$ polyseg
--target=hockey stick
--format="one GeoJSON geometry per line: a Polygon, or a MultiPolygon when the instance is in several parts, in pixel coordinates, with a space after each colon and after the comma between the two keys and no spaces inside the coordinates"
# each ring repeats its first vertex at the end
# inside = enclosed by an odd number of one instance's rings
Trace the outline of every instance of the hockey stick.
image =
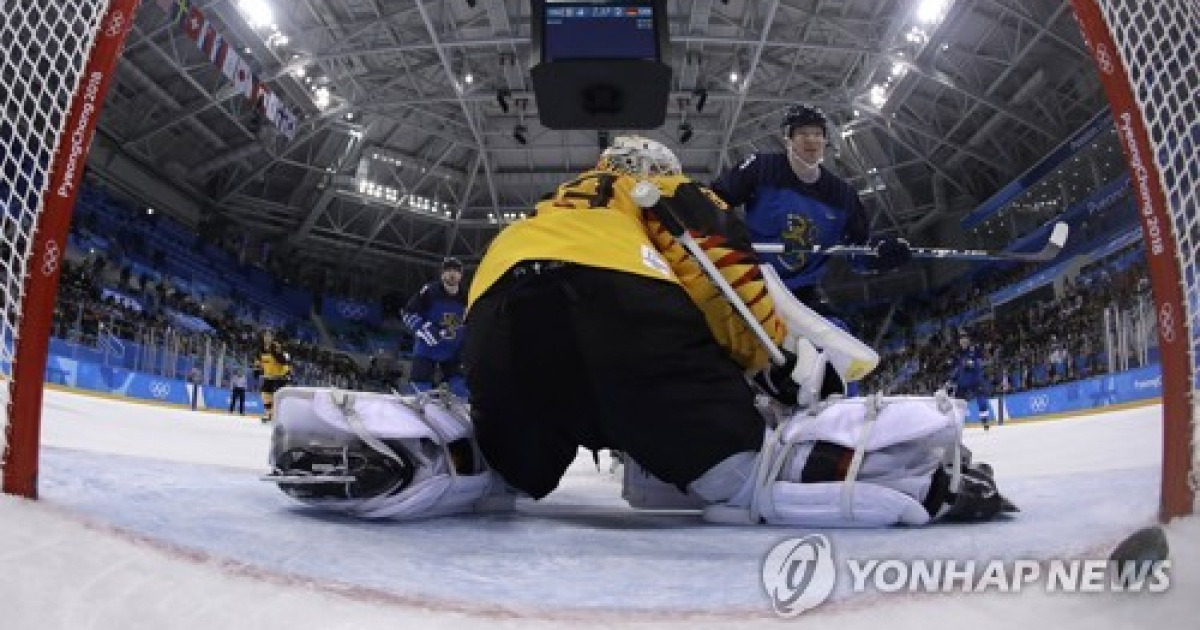
{"type": "MultiPolygon", "coordinates": [[[[989,261],[1038,262],[1049,261],[1057,257],[1064,247],[1069,235],[1069,226],[1064,222],[1057,222],[1044,247],[1038,252],[1017,252],[938,248],[912,247],[911,252],[912,258],[989,261]]],[[[829,255],[876,255],[875,249],[869,246],[855,245],[837,245],[826,247],[790,248],[780,243],[754,243],[754,251],[763,254],[786,254],[805,253],[829,255]]]]}
{"type": "Polygon", "coordinates": [[[644,180],[637,183],[632,192],[632,198],[641,208],[653,210],[671,235],[693,256],[709,278],[721,291],[768,353],[772,362],[777,365],[783,365],[788,361],[783,354],[730,284],[721,274],[683,224],[678,214],[654,184],[644,180]]]}

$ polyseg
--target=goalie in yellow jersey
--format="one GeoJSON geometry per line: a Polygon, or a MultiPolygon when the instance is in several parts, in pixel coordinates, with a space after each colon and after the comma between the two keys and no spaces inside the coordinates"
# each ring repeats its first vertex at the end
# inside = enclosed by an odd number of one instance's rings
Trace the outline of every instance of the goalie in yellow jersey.
{"type": "Polygon", "coordinates": [[[989,466],[974,463],[961,443],[962,409],[946,396],[831,399],[827,395],[844,390],[842,379],[873,368],[870,355],[828,332],[832,325],[806,310],[767,267],[760,268],[743,224],[713,193],[682,176],[679,161],[664,145],[646,138],[623,136],[605,150],[596,168],[561,186],[528,217],[498,233],[481,262],[468,293],[467,321],[470,328],[463,354],[471,400],[469,422],[464,406],[428,400],[419,407],[375,403],[367,396],[313,395],[312,411],[283,416],[271,460],[281,488],[299,499],[357,514],[413,518],[513,505],[509,487],[537,499],[553,491],[581,448],[618,450],[626,455],[623,495],[633,507],[702,509],[705,520],[723,523],[850,527],[927,523],[934,519],[986,520],[1015,509],[998,491],[989,466]],[[767,426],[748,379],[795,410],[767,426]],[[456,456],[453,446],[471,445],[471,457],[456,456]],[[421,445],[404,445],[413,436],[422,436],[421,445]],[[850,358],[838,369],[838,351],[850,358]]]}
{"type": "Polygon", "coordinates": [[[768,368],[768,352],[698,265],[652,214],[635,204],[631,189],[640,181],[650,181],[681,210],[700,244],[776,345],[782,342],[786,329],[773,307],[743,225],[714,194],[683,176],[677,158],[660,142],[624,135],[604,152],[596,168],[560,186],[552,197],[538,204],[534,215],[509,226],[493,240],[477,271],[467,299],[471,332],[464,353],[477,437],[484,456],[511,485],[538,499],[552,491],[580,448],[620,450],[658,478],[682,490],[721,461],[737,453],[759,450],[765,425],[745,375],[768,368]]]}
{"type": "Polygon", "coordinates": [[[825,331],[832,326],[807,310],[757,263],[745,225],[715,194],[682,176],[679,160],[661,142],[625,135],[604,151],[596,168],[561,186],[529,217],[507,227],[493,241],[478,268],[468,295],[467,320],[471,329],[464,353],[475,437],[483,457],[508,485],[536,499],[553,492],[580,448],[618,450],[626,455],[624,498],[635,507],[703,508],[706,521],[851,527],[926,523],[936,518],[983,521],[1016,509],[999,494],[989,466],[973,463],[961,441],[961,411],[945,396],[826,400],[831,393],[844,393],[844,380],[872,367],[871,354],[825,331]],[[770,428],[757,407],[749,375],[765,391],[798,410],[770,428]],[[838,368],[838,352],[857,359],[838,368]]]}

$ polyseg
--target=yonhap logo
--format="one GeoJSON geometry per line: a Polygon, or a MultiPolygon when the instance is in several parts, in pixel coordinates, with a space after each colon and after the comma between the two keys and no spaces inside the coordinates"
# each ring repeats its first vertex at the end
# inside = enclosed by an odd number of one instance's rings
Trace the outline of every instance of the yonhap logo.
{"type": "Polygon", "coordinates": [[[874,593],[938,593],[952,595],[971,593],[1020,593],[1026,589],[1040,589],[1046,593],[1161,593],[1171,589],[1172,568],[1165,536],[1159,529],[1156,540],[1152,527],[1139,531],[1122,542],[1109,558],[1011,558],[1007,559],[941,558],[889,559],[848,557],[835,564],[830,540],[821,534],[783,540],[769,551],[762,565],[761,580],[775,613],[780,617],[791,618],[820,605],[831,596],[838,579],[842,576],[843,594],[874,593]]]}
{"type": "Polygon", "coordinates": [[[836,580],[836,573],[830,541],[824,535],[815,534],[799,538],[787,539],[774,546],[768,554],[762,567],[762,582],[776,614],[786,618],[794,617],[823,603],[832,593],[836,580]]]}

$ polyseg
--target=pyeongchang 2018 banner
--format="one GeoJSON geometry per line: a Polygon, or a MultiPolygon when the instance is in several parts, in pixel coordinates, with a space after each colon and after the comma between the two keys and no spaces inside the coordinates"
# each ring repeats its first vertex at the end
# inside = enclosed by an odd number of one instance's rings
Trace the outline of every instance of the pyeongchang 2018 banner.
{"type": "Polygon", "coordinates": [[[1051,387],[1008,395],[993,401],[993,405],[1002,400],[1005,407],[1005,418],[1019,419],[1052,414],[1070,413],[1112,405],[1162,397],[1162,379],[1160,366],[1156,364],[1119,373],[1095,377],[1051,387]]]}

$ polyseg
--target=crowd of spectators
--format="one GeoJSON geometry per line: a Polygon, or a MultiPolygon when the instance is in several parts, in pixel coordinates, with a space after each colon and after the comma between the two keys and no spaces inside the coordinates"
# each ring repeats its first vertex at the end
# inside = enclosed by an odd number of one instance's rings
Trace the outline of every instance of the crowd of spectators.
{"type": "MultiPolygon", "coordinates": [[[[1060,291],[1043,293],[1045,299],[1018,300],[994,310],[984,307],[983,297],[998,285],[982,284],[977,292],[956,294],[968,299],[950,299],[925,312],[934,324],[933,333],[925,339],[909,332],[898,349],[883,354],[880,366],[864,383],[865,390],[902,394],[929,394],[943,386],[948,379],[958,350],[957,337],[964,329],[983,350],[986,360],[986,373],[994,393],[1023,391],[1110,372],[1110,354],[1104,331],[1105,309],[1130,313],[1151,300],[1144,257],[1137,255],[1129,265],[1116,271],[1103,264],[1071,281],[1064,279],[1060,291]],[[944,323],[956,315],[955,309],[980,309],[984,318],[961,328],[944,323]]],[[[1135,354],[1128,354],[1129,367],[1136,366],[1142,359],[1135,354]]],[[[1020,274],[1005,274],[1001,280],[1018,281],[1020,274]]],[[[1112,369],[1122,369],[1118,362],[1112,369]]]]}
{"type": "MultiPolygon", "coordinates": [[[[54,337],[95,347],[104,333],[120,340],[169,348],[162,356],[179,356],[190,364],[181,369],[173,363],[143,363],[136,366],[143,371],[155,371],[170,376],[188,373],[201,362],[206,350],[223,355],[225,374],[206,374],[206,382],[225,386],[236,369],[250,367],[258,350],[260,329],[234,316],[232,308],[222,310],[210,308],[174,285],[168,276],[156,280],[131,273],[129,267],[115,268],[104,255],[94,253],[84,258],[64,261],[53,324],[54,337]],[[210,328],[210,332],[199,332],[177,324],[174,314],[181,314],[201,320],[210,328]]],[[[281,334],[285,347],[292,357],[295,382],[300,385],[324,385],[358,389],[363,380],[363,372],[351,358],[281,334]]]]}

